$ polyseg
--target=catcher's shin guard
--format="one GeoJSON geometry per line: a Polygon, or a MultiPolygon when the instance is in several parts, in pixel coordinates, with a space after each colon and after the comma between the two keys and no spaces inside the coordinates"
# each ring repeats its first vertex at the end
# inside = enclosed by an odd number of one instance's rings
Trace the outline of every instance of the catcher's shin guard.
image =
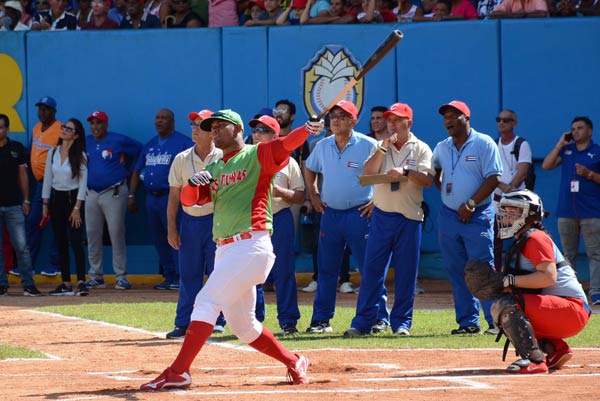
{"type": "MultiPolygon", "coordinates": [[[[514,303],[511,305],[505,305],[498,314],[500,326],[509,340],[513,345],[521,358],[528,359],[538,364],[544,360],[544,354],[539,348],[533,329],[530,322],[521,310],[514,303]]],[[[497,305],[495,303],[492,308],[497,305]]]]}

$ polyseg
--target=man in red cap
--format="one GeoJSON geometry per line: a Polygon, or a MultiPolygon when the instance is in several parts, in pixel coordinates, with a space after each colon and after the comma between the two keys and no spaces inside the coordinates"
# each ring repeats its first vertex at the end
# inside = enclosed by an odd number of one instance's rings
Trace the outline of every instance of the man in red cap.
{"type": "MultiPolygon", "coordinates": [[[[439,217],[439,229],[440,248],[446,270],[452,286],[456,317],[459,327],[451,331],[451,334],[476,334],[481,332],[479,321],[479,300],[470,293],[466,285],[463,274],[466,263],[470,259],[482,260],[494,266],[493,244],[494,232],[493,226],[495,213],[492,203],[492,193],[499,183],[502,172],[502,164],[496,144],[490,136],[476,131],[470,126],[470,109],[463,101],[454,100],[441,106],[438,111],[443,117],[444,127],[450,136],[436,145],[433,154],[433,163],[436,171],[435,184],[441,191],[442,204],[439,217]]],[[[481,302],[486,321],[493,329],[493,319],[490,313],[491,301],[481,302]]]]}
{"type": "Polygon", "coordinates": [[[374,208],[371,216],[360,289],[355,316],[351,324],[351,328],[344,333],[344,337],[354,337],[371,333],[385,331],[389,323],[393,333],[403,336],[410,336],[420,249],[422,225],[424,214],[421,206],[423,201],[423,188],[431,186],[435,172],[432,167],[432,152],[429,146],[414,135],[410,130],[413,123],[413,112],[409,105],[402,103],[394,103],[382,116],[387,121],[387,137],[380,142],[378,149],[366,162],[363,169],[364,175],[386,174],[391,182],[375,185],[373,198],[374,208]],[[391,264],[395,270],[395,296],[389,321],[377,321],[379,299],[381,287],[385,280],[390,253],[392,257],[391,264]]]}
{"type": "Polygon", "coordinates": [[[127,289],[132,288],[126,277],[127,267],[125,231],[125,217],[129,192],[126,180],[127,172],[126,161],[132,161],[136,158],[142,146],[139,142],[124,135],[108,131],[108,115],[102,111],[94,111],[87,119],[90,124],[91,135],[86,136],[86,152],[88,156],[88,190],[85,211],[86,232],[88,241],[88,257],[90,265],[89,274],[90,278],[86,283],[88,288],[105,288],[103,265],[103,228],[106,221],[112,246],[113,268],[115,275],[115,289],[127,289]]]}
{"type": "MultiPolygon", "coordinates": [[[[201,208],[184,206],[178,228],[177,221],[180,202],[181,188],[186,185],[189,177],[202,170],[208,165],[222,158],[222,151],[214,146],[212,133],[201,129],[199,124],[214,113],[209,110],[202,110],[188,114],[190,122],[194,146],[176,155],[170,168],[168,179],[170,188],[167,209],[168,235],[168,242],[171,247],[179,252],[178,264],[180,276],[180,288],[175,320],[175,327],[171,332],[167,333],[166,338],[173,339],[183,338],[189,325],[195,299],[203,284],[205,275],[209,275],[213,271],[216,245],[212,239],[213,219],[213,202],[205,203],[201,208]]],[[[221,313],[215,326],[215,332],[224,332],[225,321],[221,313]]]]}

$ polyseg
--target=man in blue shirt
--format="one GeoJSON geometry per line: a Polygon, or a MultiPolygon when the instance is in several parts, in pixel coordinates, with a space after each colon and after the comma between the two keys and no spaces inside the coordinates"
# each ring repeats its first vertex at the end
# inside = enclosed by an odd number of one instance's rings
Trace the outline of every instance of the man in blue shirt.
{"type": "MultiPolygon", "coordinates": [[[[329,113],[332,135],[319,141],[306,161],[305,177],[307,190],[314,208],[317,212],[322,213],[318,250],[318,266],[319,272],[311,322],[308,333],[332,332],[329,321],[334,315],[336,295],[337,279],[346,244],[350,247],[361,272],[364,259],[369,217],[372,210],[372,201],[373,190],[372,186],[361,186],[358,180],[365,162],[377,149],[377,143],[374,139],[353,130],[357,120],[358,112],[355,105],[349,101],[341,100],[329,113]],[[322,191],[317,188],[317,176],[320,172],[323,178],[322,191]]],[[[382,297],[378,303],[383,309],[379,311],[378,320],[387,319],[384,290],[382,287],[382,297]]]]}
{"type": "Polygon", "coordinates": [[[88,240],[88,256],[90,264],[90,278],[85,284],[90,288],[104,288],[103,265],[103,228],[106,221],[112,246],[113,267],[117,289],[127,289],[132,288],[126,277],[127,271],[125,228],[125,216],[129,191],[126,183],[127,175],[126,160],[135,160],[141,148],[141,144],[127,136],[108,131],[108,115],[102,111],[95,111],[88,118],[92,135],[86,136],[86,149],[88,160],[88,190],[85,211],[86,232],[88,240]]]}
{"type": "Polygon", "coordinates": [[[167,204],[169,196],[169,172],[174,159],[177,154],[193,146],[193,142],[190,138],[175,130],[174,113],[168,109],[162,109],[157,112],[155,119],[155,127],[158,135],[153,138],[144,146],[133,171],[131,182],[131,193],[128,206],[131,212],[135,213],[137,209],[134,196],[141,178],[146,190],[146,207],[149,227],[154,239],[155,247],[159,256],[159,262],[163,270],[164,281],[153,287],[158,290],[178,289],[180,277],[178,266],[178,253],[169,246],[168,239],[167,204]],[[143,178],[140,176],[143,171],[143,178]]]}
{"type": "MultiPolygon", "coordinates": [[[[455,100],[441,106],[438,111],[443,116],[445,129],[450,136],[436,145],[433,154],[433,166],[436,171],[435,184],[441,191],[442,204],[439,216],[439,231],[440,249],[452,288],[458,329],[451,330],[451,334],[476,334],[481,331],[479,323],[479,301],[469,292],[464,279],[463,273],[467,260],[472,259],[484,260],[493,266],[493,225],[495,212],[491,202],[494,189],[498,186],[502,170],[502,165],[497,146],[491,137],[476,131],[470,127],[470,109],[464,102],[455,100]]],[[[489,310],[492,302],[482,302],[485,319],[493,330],[493,321],[489,310]]]]}
{"type": "Polygon", "coordinates": [[[594,143],[591,138],[593,129],[592,121],[587,117],[575,117],[572,123],[572,130],[561,135],[557,144],[546,157],[543,162],[542,167],[548,171],[561,165],[561,177],[557,212],[558,220],[558,227],[565,256],[570,262],[574,269],[579,245],[579,233],[583,237],[589,262],[590,278],[590,292],[592,303],[600,306],[600,145],[594,143]]]}

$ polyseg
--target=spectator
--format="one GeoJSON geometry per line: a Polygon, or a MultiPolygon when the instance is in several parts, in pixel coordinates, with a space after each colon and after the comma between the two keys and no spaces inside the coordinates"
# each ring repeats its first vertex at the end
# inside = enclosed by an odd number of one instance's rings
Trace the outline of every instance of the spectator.
{"type": "Polygon", "coordinates": [[[503,0],[492,12],[489,16],[489,18],[542,18],[548,16],[548,7],[545,0],[503,0]]]}
{"type": "Polygon", "coordinates": [[[410,0],[399,0],[398,6],[393,9],[393,13],[397,16],[397,22],[412,22],[412,20],[415,15],[418,8],[417,5],[413,4],[410,0]]]}
{"type": "Polygon", "coordinates": [[[452,5],[449,16],[444,17],[444,19],[455,20],[473,20],[478,18],[477,11],[470,0],[451,0],[452,5]]]}
{"type": "Polygon", "coordinates": [[[383,16],[381,14],[375,7],[375,0],[361,0],[361,7],[356,17],[357,23],[380,23],[384,22],[383,16]]]}
{"type": "Polygon", "coordinates": [[[299,25],[302,13],[303,13],[305,8],[309,8],[307,4],[307,0],[290,0],[287,7],[284,10],[278,17],[276,21],[276,25],[299,25]]]}
{"type": "Polygon", "coordinates": [[[577,10],[578,14],[586,16],[596,16],[600,15],[600,2],[596,0],[582,0],[578,5],[577,10]]]}
{"type": "Polygon", "coordinates": [[[209,17],[208,26],[211,27],[239,26],[239,21],[237,9],[237,2],[234,0],[208,0],[208,13],[209,17]]]}
{"type": "Polygon", "coordinates": [[[83,238],[83,221],[81,213],[87,190],[87,159],[85,155],[85,133],[82,123],[76,119],[69,119],[61,128],[61,135],[56,148],[49,152],[46,164],[42,197],[43,201],[43,219],[47,219],[51,216],[51,221],[57,244],[59,250],[62,282],[50,295],[70,295],[87,296],[89,292],[85,284],[85,262],[83,238]],[[69,248],[69,241],[73,250],[78,282],[76,293],[71,284],[69,248]]]}
{"type": "Polygon", "coordinates": [[[370,136],[378,141],[381,141],[389,136],[388,133],[386,122],[383,117],[383,115],[388,109],[384,106],[376,106],[371,109],[370,130],[370,136]]]}
{"type": "MultiPolygon", "coordinates": [[[[362,272],[369,218],[372,210],[372,186],[360,187],[357,177],[362,173],[361,165],[377,150],[375,139],[354,131],[357,120],[358,112],[354,104],[343,99],[329,113],[333,135],[318,142],[306,162],[305,174],[308,192],[313,206],[316,211],[323,214],[321,221],[318,251],[318,262],[319,272],[311,322],[307,332],[312,333],[332,332],[329,320],[334,316],[336,293],[336,282],[346,243],[350,248],[359,265],[359,271],[362,272]],[[323,177],[322,192],[317,187],[317,176],[320,172],[323,177]]],[[[378,305],[385,309],[384,290],[382,286],[378,305]]],[[[383,318],[388,311],[380,310],[383,318]]]]}
{"type": "Polygon", "coordinates": [[[570,0],[558,0],[554,1],[547,1],[548,11],[549,16],[554,17],[572,17],[577,15],[577,6],[580,1],[578,0],[574,1],[570,0]]]}
{"type": "Polygon", "coordinates": [[[82,28],[85,30],[98,30],[117,29],[119,25],[114,21],[108,17],[108,12],[110,8],[110,0],[95,0],[91,2],[92,6],[92,13],[93,13],[91,21],[82,28]]]}
{"type": "MultiPolygon", "coordinates": [[[[500,201],[502,194],[525,188],[525,179],[532,165],[532,152],[529,143],[523,139],[519,142],[518,160],[516,151],[518,136],[515,135],[514,129],[518,123],[517,115],[514,111],[506,109],[502,111],[496,119],[498,129],[500,136],[497,142],[500,158],[502,162],[502,174],[500,182],[494,192],[494,207],[500,201]]],[[[494,243],[494,265],[500,268],[502,265],[502,260],[503,240],[499,236],[498,230],[495,230],[494,243]]]]}
{"type": "MultiPolygon", "coordinates": [[[[444,126],[450,137],[436,144],[433,154],[433,161],[436,172],[436,185],[441,191],[442,204],[439,216],[439,234],[440,248],[445,268],[452,286],[456,318],[459,328],[451,330],[451,334],[475,334],[481,331],[479,323],[479,301],[469,292],[464,279],[463,273],[467,260],[476,259],[488,262],[493,266],[493,226],[494,212],[491,195],[498,184],[502,169],[498,148],[490,137],[476,131],[470,127],[470,110],[464,102],[455,100],[441,106],[438,111],[443,116],[444,126]]],[[[491,302],[482,302],[484,314],[490,330],[495,330],[489,310],[491,302]]]]}
{"type": "Polygon", "coordinates": [[[4,7],[5,15],[2,19],[2,26],[0,26],[0,31],[25,31],[30,30],[28,26],[21,22],[21,17],[23,14],[23,8],[20,2],[15,0],[11,0],[4,3],[4,7]]]}
{"type": "MultiPolygon", "coordinates": [[[[357,15],[345,9],[346,1],[348,0],[331,0],[330,8],[327,12],[323,11],[314,17],[310,17],[310,13],[306,11],[306,7],[301,17],[301,24],[322,24],[335,23],[339,24],[344,23],[354,23],[357,15]]],[[[308,4],[312,4],[315,0],[308,0],[308,4]]]]}
{"type": "MultiPolygon", "coordinates": [[[[23,11],[22,12],[20,21],[23,25],[27,26],[27,30],[31,28],[32,18],[33,20],[32,14],[29,12],[33,13],[33,6],[31,5],[29,0],[18,0],[21,5],[23,11]]],[[[47,0],[43,0],[41,1],[45,1],[47,0]]]]}
{"type": "Polygon", "coordinates": [[[542,167],[547,170],[551,170],[561,165],[561,174],[557,212],[559,232],[565,256],[575,270],[580,234],[583,238],[589,262],[590,280],[590,294],[593,305],[600,305],[600,201],[600,158],[600,146],[592,141],[593,123],[588,117],[575,117],[571,124],[571,131],[561,135],[556,145],[544,159],[542,167]]]}
{"type": "Polygon", "coordinates": [[[413,18],[413,22],[441,21],[445,19],[450,16],[450,12],[452,5],[451,0],[439,0],[435,1],[432,1],[432,3],[423,2],[423,7],[429,6],[431,3],[433,8],[431,9],[420,8],[415,12],[415,16],[413,18]]]}
{"type": "Polygon", "coordinates": [[[147,0],[144,9],[144,14],[148,14],[153,15],[157,17],[161,23],[161,26],[166,27],[166,23],[165,19],[171,12],[170,3],[169,5],[169,0],[147,0]]]}
{"type": "Polygon", "coordinates": [[[275,25],[277,19],[283,11],[281,8],[281,0],[264,0],[265,10],[262,14],[259,15],[258,20],[259,21],[251,20],[246,21],[245,26],[258,26],[275,25]]]}
{"type": "Polygon", "coordinates": [[[330,10],[330,2],[327,0],[310,0],[306,3],[310,3],[309,16],[311,18],[322,16],[326,16],[330,10]]]}
{"type": "Polygon", "coordinates": [[[77,24],[80,29],[83,29],[86,25],[92,21],[93,12],[92,7],[92,0],[78,0],[77,5],[78,3],[78,9],[75,15],[77,19],[77,24]]]}
{"type": "Polygon", "coordinates": [[[109,18],[117,23],[117,25],[120,25],[122,21],[125,17],[127,12],[127,0],[114,0],[114,7],[108,11],[108,18],[109,18]]]}
{"type": "Polygon", "coordinates": [[[144,12],[143,4],[143,0],[126,0],[127,9],[127,13],[121,22],[120,27],[122,29],[157,29],[162,27],[159,18],[152,14],[144,12]]]}
{"type": "Polygon", "coordinates": [[[49,30],[53,31],[66,30],[77,30],[77,18],[72,14],[65,11],[67,4],[66,0],[48,0],[50,8],[46,10],[39,11],[38,15],[35,16],[30,30],[49,30]]]}
{"type": "MultiPolygon", "coordinates": [[[[32,261],[26,241],[25,228],[25,216],[30,212],[29,189],[28,181],[26,153],[23,145],[8,138],[10,123],[8,116],[0,113],[0,162],[3,167],[0,177],[0,184],[3,189],[0,193],[0,232],[4,237],[4,227],[6,227],[17,256],[24,296],[40,296],[41,294],[34,284],[32,261]],[[22,196],[22,202],[19,198],[19,190],[22,196]]],[[[0,271],[0,296],[6,296],[9,288],[7,276],[3,267],[0,271]]]]}
{"type": "Polygon", "coordinates": [[[413,111],[407,104],[395,103],[383,115],[386,120],[389,134],[382,141],[377,152],[370,157],[365,164],[362,174],[369,175],[382,173],[393,179],[403,181],[375,185],[373,199],[375,205],[371,218],[365,254],[365,261],[361,278],[361,290],[358,297],[356,312],[351,324],[351,328],[343,334],[347,337],[355,337],[360,335],[385,331],[390,324],[393,333],[404,336],[410,335],[420,251],[422,225],[424,214],[422,209],[423,195],[423,188],[431,186],[435,172],[432,167],[432,152],[428,145],[421,141],[410,131],[413,121],[413,111]],[[395,271],[395,290],[394,303],[389,319],[377,321],[379,296],[387,275],[390,253],[395,271]]]}
{"type": "Polygon", "coordinates": [[[248,4],[246,21],[249,20],[259,21],[259,16],[265,11],[264,4],[265,3],[261,0],[256,0],[258,1],[250,1],[248,4]]]}
{"type": "MultiPolygon", "coordinates": [[[[304,199],[304,184],[299,164],[291,157],[289,163],[278,172],[272,182],[272,188],[271,208],[273,215],[273,232],[271,239],[275,256],[275,262],[270,273],[276,290],[277,310],[277,317],[283,335],[294,335],[298,334],[297,322],[300,317],[300,312],[298,307],[297,290],[295,275],[295,234],[296,230],[290,206],[294,204],[301,204],[304,199]]],[[[272,117],[264,115],[249,121],[255,144],[269,142],[278,137],[280,129],[277,121],[272,117]]]]}
{"type": "MultiPolygon", "coordinates": [[[[32,131],[31,154],[30,159],[34,182],[32,186],[33,194],[31,201],[31,209],[27,216],[26,222],[27,238],[32,264],[35,265],[37,261],[42,239],[42,229],[40,225],[42,214],[42,189],[48,151],[56,146],[61,134],[61,122],[56,119],[56,102],[52,97],[44,96],[35,105],[38,109],[38,118],[40,122],[35,125],[32,131]]],[[[58,275],[60,267],[59,256],[54,235],[50,245],[50,265],[41,268],[40,274],[51,277],[58,275]]]]}
{"type": "Polygon", "coordinates": [[[168,109],[162,109],[157,112],[155,119],[155,127],[158,135],[152,138],[143,148],[135,165],[131,180],[131,192],[128,205],[130,211],[136,214],[137,208],[134,195],[142,178],[146,191],[146,209],[149,229],[154,241],[154,245],[159,257],[159,262],[163,269],[164,281],[153,287],[158,290],[168,290],[179,289],[180,283],[178,253],[171,248],[168,241],[167,208],[169,196],[169,170],[176,155],[194,145],[190,138],[175,130],[174,113],[168,109]]]}
{"type": "MultiPolygon", "coordinates": [[[[166,335],[166,339],[175,339],[184,338],[189,325],[195,299],[203,284],[205,275],[209,275],[213,271],[216,245],[212,238],[213,218],[213,202],[205,203],[202,208],[183,206],[183,212],[178,226],[177,217],[179,213],[181,188],[185,185],[190,177],[210,164],[222,158],[222,151],[214,146],[212,133],[201,130],[200,124],[203,119],[213,114],[211,110],[202,110],[188,114],[191,121],[192,139],[196,145],[176,155],[169,171],[169,198],[167,207],[168,239],[169,245],[179,253],[180,287],[174,329],[166,335]]],[[[214,327],[214,332],[224,333],[225,320],[221,312],[214,327]]]]}
{"type": "Polygon", "coordinates": [[[50,7],[49,0],[37,0],[37,1],[33,3],[32,10],[33,8],[33,14],[34,18],[30,21],[30,26],[33,22],[33,19],[42,11],[46,11],[50,9],[50,7]]]}
{"type": "Polygon", "coordinates": [[[481,19],[489,17],[491,13],[498,5],[502,3],[503,0],[479,0],[476,5],[479,18],[481,19]]]}
{"type": "Polygon", "coordinates": [[[105,288],[103,264],[103,230],[106,222],[112,247],[112,262],[115,278],[115,289],[130,289],[131,287],[127,279],[127,268],[125,226],[125,215],[127,208],[129,191],[126,183],[127,175],[126,162],[136,158],[142,148],[140,143],[126,136],[108,131],[109,119],[107,114],[102,111],[95,111],[87,119],[90,124],[91,135],[86,136],[86,147],[88,162],[88,188],[85,211],[86,231],[88,242],[88,255],[90,266],[89,274],[90,278],[86,283],[87,288],[105,288]]]}
{"type": "Polygon", "coordinates": [[[199,16],[194,13],[190,8],[189,0],[170,0],[171,14],[166,17],[165,20],[166,28],[194,28],[206,26],[205,22],[201,20],[199,16]]]}

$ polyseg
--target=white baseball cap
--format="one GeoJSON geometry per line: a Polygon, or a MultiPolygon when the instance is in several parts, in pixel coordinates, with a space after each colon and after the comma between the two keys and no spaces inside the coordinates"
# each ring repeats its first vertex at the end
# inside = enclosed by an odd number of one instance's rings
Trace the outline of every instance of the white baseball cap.
{"type": "Polygon", "coordinates": [[[7,8],[12,8],[18,11],[21,15],[23,14],[23,10],[22,6],[19,1],[16,1],[13,0],[5,2],[4,7],[7,8]]]}

